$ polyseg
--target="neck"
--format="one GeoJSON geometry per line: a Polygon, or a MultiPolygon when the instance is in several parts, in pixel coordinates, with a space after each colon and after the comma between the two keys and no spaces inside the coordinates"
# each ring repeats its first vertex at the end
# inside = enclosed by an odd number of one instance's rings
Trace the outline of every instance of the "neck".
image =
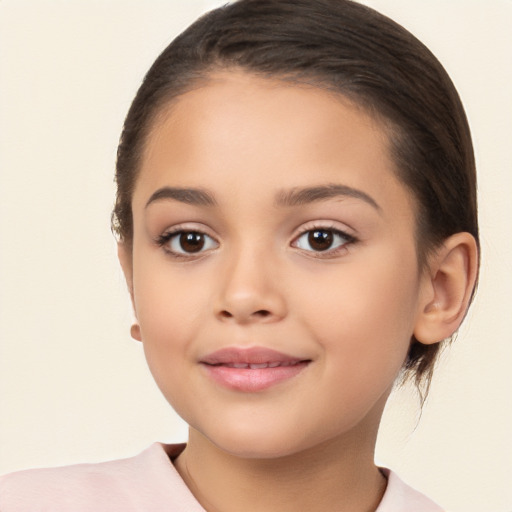
{"type": "Polygon", "coordinates": [[[369,435],[344,436],[292,455],[269,459],[241,458],[221,450],[196,430],[191,429],[188,446],[175,462],[176,468],[196,498],[208,512],[262,512],[307,510],[311,512],[374,512],[383,496],[386,484],[385,479],[373,463],[374,448],[376,435],[369,435]]]}

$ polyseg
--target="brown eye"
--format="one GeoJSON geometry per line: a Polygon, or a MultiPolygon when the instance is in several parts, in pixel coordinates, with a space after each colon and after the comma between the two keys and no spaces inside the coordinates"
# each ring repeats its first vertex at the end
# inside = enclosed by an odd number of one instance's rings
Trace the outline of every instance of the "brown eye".
{"type": "Polygon", "coordinates": [[[164,234],[157,239],[157,243],[168,253],[177,257],[180,257],[188,255],[195,255],[200,253],[204,253],[210,250],[215,249],[219,246],[218,242],[210,236],[200,231],[177,231],[164,234]]]}
{"type": "Polygon", "coordinates": [[[179,236],[179,244],[181,248],[184,252],[191,253],[199,252],[204,248],[205,244],[205,235],[201,233],[197,232],[182,232],[179,236]]]}
{"type": "Polygon", "coordinates": [[[313,230],[308,233],[308,241],[309,245],[313,250],[318,251],[324,251],[330,248],[332,245],[334,238],[332,231],[324,230],[313,230]]]}
{"type": "Polygon", "coordinates": [[[340,249],[349,244],[355,242],[355,238],[339,230],[330,228],[317,228],[305,231],[293,242],[293,246],[306,251],[314,253],[318,253],[325,252],[334,255],[337,249],[340,249]]]}

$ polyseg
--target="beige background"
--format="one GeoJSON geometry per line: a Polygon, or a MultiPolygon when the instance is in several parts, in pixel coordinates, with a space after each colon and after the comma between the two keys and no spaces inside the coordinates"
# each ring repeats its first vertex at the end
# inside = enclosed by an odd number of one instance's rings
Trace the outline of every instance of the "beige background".
{"type": "MultiPolygon", "coordinates": [[[[218,1],[126,0],[0,0],[0,473],[22,468],[108,459],[131,455],[155,440],[176,441],[185,439],[186,429],[160,395],[147,371],[140,346],[129,338],[130,306],[115,256],[115,244],[108,227],[113,195],[112,178],[116,145],[124,115],[144,72],[162,48],[204,10],[222,3],[218,1]]],[[[455,346],[445,353],[422,417],[417,427],[417,402],[405,391],[393,400],[385,416],[378,446],[378,459],[454,512],[512,512],[512,340],[510,334],[512,286],[512,181],[511,164],[512,102],[511,98],[512,0],[367,0],[370,4],[405,25],[433,50],[451,74],[461,93],[473,130],[479,169],[483,263],[478,298],[455,346]]]]}

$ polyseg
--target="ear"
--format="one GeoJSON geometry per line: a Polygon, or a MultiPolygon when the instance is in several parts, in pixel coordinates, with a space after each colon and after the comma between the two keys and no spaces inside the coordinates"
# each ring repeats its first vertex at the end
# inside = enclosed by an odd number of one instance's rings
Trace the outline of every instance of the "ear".
{"type": "MultiPolygon", "coordinates": [[[[137,317],[134,300],[133,281],[133,264],[132,251],[130,246],[123,242],[118,242],[118,258],[123,271],[129,292],[135,317],[137,317]]],[[[130,331],[132,338],[138,341],[141,341],[141,336],[140,327],[137,321],[132,326],[130,331]]]]}
{"type": "Polygon", "coordinates": [[[453,235],[445,240],[443,244],[430,260],[421,284],[422,288],[420,296],[419,313],[417,317],[414,332],[415,339],[424,344],[433,344],[449,337],[458,329],[466,314],[476,281],[478,272],[478,248],[474,237],[470,233],[462,232],[453,235]]]}

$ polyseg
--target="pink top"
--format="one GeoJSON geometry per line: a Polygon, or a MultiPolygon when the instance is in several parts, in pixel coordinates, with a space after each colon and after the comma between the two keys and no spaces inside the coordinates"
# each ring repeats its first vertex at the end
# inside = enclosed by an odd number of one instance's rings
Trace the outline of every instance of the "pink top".
{"type": "MultiPolygon", "coordinates": [[[[131,458],[95,464],[82,464],[58,468],[25,470],[0,477],[0,512],[150,512],[166,511],[171,512],[205,512],[183,481],[171,462],[183,449],[185,445],[167,445],[155,443],[139,455],[131,458]]],[[[391,471],[384,469],[389,481],[383,498],[376,512],[443,512],[441,508],[429,499],[404,483],[391,471]]]]}

